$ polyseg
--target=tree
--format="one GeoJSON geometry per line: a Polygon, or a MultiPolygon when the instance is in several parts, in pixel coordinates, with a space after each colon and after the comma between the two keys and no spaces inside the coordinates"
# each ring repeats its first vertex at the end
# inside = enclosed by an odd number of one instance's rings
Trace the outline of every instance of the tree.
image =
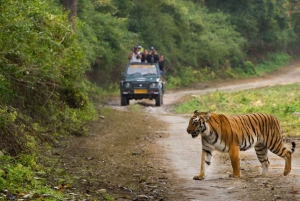
{"type": "Polygon", "coordinates": [[[298,0],[291,0],[290,3],[290,5],[289,12],[288,12],[291,17],[291,27],[292,27],[294,32],[297,37],[297,41],[296,39],[294,43],[292,43],[293,47],[294,54],[300,51],[299,45],[300,41],[300,1],[298,0]]]}
{"type": "Polygon", "coordinates": [[[77,0],[61,0],[62,5],[64,6],[65,10],[69,11],[69,15],[68,16],[73,28],[74,31],[76,27],[75,19],[76,21],[77,11],[77,0]]]}
{"type": "Polygon", "coordinates": [[[290,34],[289,25],[289,16],[287,15],[288,7],[288,1],[284,0],[263,0],[259,1],[253,0],[206,0],[206,6],[213,12],[221,11],[231,15],[230,19],[231,19],[232,24],[236,26],[236,30],[241,33],[244,37],[248,39],[249,43],[249,47],[252,52],[277,51],[278,50],[284,49],[286,42],[292,38],[290,34]]]}

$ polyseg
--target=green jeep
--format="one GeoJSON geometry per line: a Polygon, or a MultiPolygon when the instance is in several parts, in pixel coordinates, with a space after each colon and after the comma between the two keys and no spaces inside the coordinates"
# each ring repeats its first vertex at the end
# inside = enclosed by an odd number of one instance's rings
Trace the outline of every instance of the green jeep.
{"type": "Polygon", "coordinates": [[[152,100],[155,99],[155,105],[160,107],[162,103],[163,105],[164,83],[160,77],[158,64],[148,63],[131,63],[126,66],[125,74],[123,72],[123,79],[120,83],[121,106],[129,105],[129,101],[135,99],[135,100],[148,99],[152,100]]]}

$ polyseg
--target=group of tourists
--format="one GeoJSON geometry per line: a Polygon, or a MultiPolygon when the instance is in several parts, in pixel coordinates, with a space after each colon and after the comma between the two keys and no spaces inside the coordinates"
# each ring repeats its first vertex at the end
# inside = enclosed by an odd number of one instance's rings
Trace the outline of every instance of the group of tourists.
{"type": "Polygon", "coordinates": [[[134,48],[133,48],[128,56],[128,58],[130,61],[130,63],[136,62],[153,63],[158,63],[161,75],[164,75],[164,55],[162,54],[158,55],[158,54],[154,47],[151,47],[149,51],[146,49],[143,51],[141,51],[142,47],[140,46],[134,46],[134,48]]]}

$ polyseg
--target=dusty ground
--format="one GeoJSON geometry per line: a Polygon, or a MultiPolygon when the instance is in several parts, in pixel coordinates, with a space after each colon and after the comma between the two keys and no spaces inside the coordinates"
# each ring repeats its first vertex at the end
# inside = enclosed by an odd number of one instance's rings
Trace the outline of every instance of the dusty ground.
{"type": "MultiPolygon", "coordinates": [[[[173,114],[170,106],[184,100],[184,96],[207,93],[217,90],[239,90],[263,87],[279,84],[286,84],[300,81],[300,63],[294,64],[264,77],[239,81],[226,81],[210,83],[202,83],[197,85],[192,89],[186,89],[182,91],[168,91],[164,98],[164,105],[160,107],[154,107],[154,102],[146,101],[130,102],[130,106],[120,107],[120,100],[111,103],[110,107],[116,110],[125,111],[123,119],[115,118],[122,128],[122,121],[128,120],[132,114],[127,114],[133,109],[132,105],[137,105],[141,115],[142,122],[134,122],[132,128],[126,128],[123,132],[141,132],[133,130],[139,128],[140,124],[146,125],[148,130],[129,141],[136,139],[135,144],[123,144],[124,150],[112,148],[123,145],[115,141],[116,136],[112,136],[108,133],[101,133],[105,125],[105,119],[98,124],[102,126],[100,130],[94,129],[90,136],[81,138],[75,137],[71,139],[64,151],[57,156],[61,158],[60,165],[64,166],[67,172],[77,176],[73,181],[77,181],[78,185],[72,184],[75,189],[67,191],[72,193],[77,192],[86,193],[85,197],[81,196],[79,200],[107,200],[102,192],[107,192],[113,196],[115,200],[168,200],[172,201],[199,200],[233,200],[250,200],[300,200],[300,145],[296,138],[298,148],[293,155],[293,165],[292,172],[287,176],[282,176],[284,160],[270,153],[269,159],[271,163],[268,174],[263,177],[259,176],[260,165],[253,150],[242,153],[241,158],[242,177],[238,179],[230,179],[227,173],[232,171],[227,155],[215,152],[211,166],[204,181],[195,181],[191,179],[198,174],[200,166],[201,143],[199,138],[193,139],[185,131],[191,114],[179,115],[173,114]],[[128,175],[127,182],[122,180],[122,175],[128,175]],[[105,155],[110,149],[116,152],[105,155]],[[120,161],[122,157],[130,162],[120,161]]],[[[63,150],[59,147],[54,154],[63,150]]],[[[124,143],[126,139],[121,139],[124,143]]]]}

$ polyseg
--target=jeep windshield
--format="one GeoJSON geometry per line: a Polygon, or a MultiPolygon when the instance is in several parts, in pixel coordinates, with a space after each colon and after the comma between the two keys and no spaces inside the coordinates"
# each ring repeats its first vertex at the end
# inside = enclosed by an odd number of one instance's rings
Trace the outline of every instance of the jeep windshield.
{"type": "Polygon", "coordinates": [[[157,72],[156,66],[154,65],[138,64],[139,65],[135,64],[136,65],[130,65],[128,66],[126,74],[131,76],[135,75],[139,75],[140,74],[144,76],[147,75],[155,75],[159,74],[157,72]]]}

